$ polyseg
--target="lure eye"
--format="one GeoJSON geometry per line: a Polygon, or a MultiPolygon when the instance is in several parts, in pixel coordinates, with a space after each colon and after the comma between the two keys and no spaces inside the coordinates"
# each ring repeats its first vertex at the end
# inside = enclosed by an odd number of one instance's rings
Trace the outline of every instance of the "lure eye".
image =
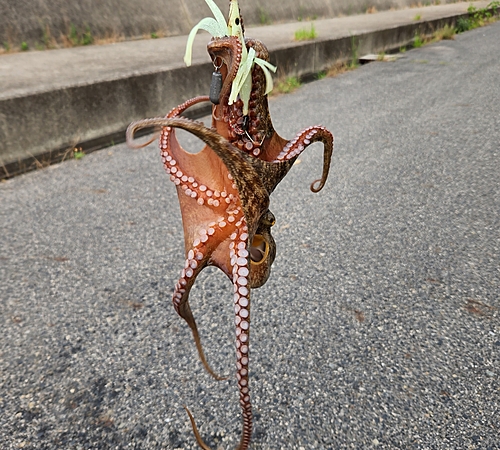
{"type": "Polygon", "coordinates": [[[238,18],[235,19],[235,24],[238,25],[240,24],[240,19],[238,18]]]}

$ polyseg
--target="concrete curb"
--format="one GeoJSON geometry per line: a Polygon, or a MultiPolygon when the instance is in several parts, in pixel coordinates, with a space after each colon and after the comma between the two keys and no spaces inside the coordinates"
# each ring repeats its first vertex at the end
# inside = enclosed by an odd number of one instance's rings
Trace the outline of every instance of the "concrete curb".
{"type": "MultiPolygon", "coordinates": [[[[69,158],[74,148],[82,149],[86,153],[124,141],[124,132],[129,123],[140,118],[163,115],[176,105],[188,99],[209,92],[210,77],[213,67],[209,62],[184,67],[141,73],[116,79],[72,86],[0,100],[0,179],[7,178],[69,158]]],[[[274,48],[270,47],[271,61],[279,67],[279,76],[307,78],[338,63],[351,60],[354,53],[360,56],[369,53],[389,52],[411,44],[416,34],[427,36],[446,25],[454,26],[459,17],[469,17],[467,12],[428,20],[413,21],[403,25],[337,37],[303,42],[294,42],[274,48]]],[[[210,105],[190,111],[190,118],[199,117],[209,112],[210,105]]]]}

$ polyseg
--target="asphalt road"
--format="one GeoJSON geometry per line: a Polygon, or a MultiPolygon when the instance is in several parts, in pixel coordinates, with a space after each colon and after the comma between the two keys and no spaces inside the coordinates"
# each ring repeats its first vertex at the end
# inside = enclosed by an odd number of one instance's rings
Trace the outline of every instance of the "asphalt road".
{"type": "MultiPolygon", "coordinates": [[[[307,151],[273,195],[272,209],[278,220],[273,232],[279,249],[270,281],[253,294],[251,348],[251,389],[255,415],[254,449],[335,449],[339,448],[500,449],[500,95],[498,46],[500,29],[500,23],[405,53],[405,58],[393,63],[376,62],[342,75],[308,84],[292,95],[274,97],[270,108],[278,133],[290,137],[308,125],[322,123],[337,136],[330,178],[323,192],[314,195],[307,187],[321,172],[321,147],[307,151]]],[[[180,215],[174,188],[163,171],[155,145],[136,151],[120,145],[0,184],[1,216],[0,449],[196,449],[183,404],[190,406],[206,441],[214,448],[233,449],[240,438],[240,413],[235,379],[216,383],[202,370],[188,328],[172,309],[170,296],[183,262],[180,215]]],[[[218,372],[234,374],[231,283],[215,269],[204,271],[192,294],[192,305],[210,361],[218,372]]],[[[187,138],[186,145],[199,145],[187,138]]]]}

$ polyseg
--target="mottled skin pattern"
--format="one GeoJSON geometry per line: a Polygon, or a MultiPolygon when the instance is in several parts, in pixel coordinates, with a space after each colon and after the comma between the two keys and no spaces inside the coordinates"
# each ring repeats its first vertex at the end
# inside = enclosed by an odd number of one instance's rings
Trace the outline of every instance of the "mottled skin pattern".
{"type": "MultiPolygon", "coordinates": [[[[228,106],[228,97],[241,60],[241,42],[235,37],[213,38],[207,47],[214,64],[220,65],[223,81],[219,105],[213,105],[212,128],[207,128],[203,124],[180,117],[184,110],[197,103],[208,101],[208,97],[197,97],[175,108],[164,118],[145,119],[131,124],[127,132],[127,139],[130,145],[138,128],[161,127],[160,147],[164,168],[176,186],[181,208],[184,232],[186,261],[173,294],[174,308],[191,328],[201,361],[209,373],[217,379],[221,379],[209,366],[203,352],[196,324],[188,302],[189,292],[197,276],[204,267],[211,265],[220,268],[232,281],[234,288],[234,306],[236,333],[237,375],[244,428],[238,450],[248,449],[252,431],[252,413],[249,392],[249,369],[250,289],[260,287],[267,281],[276,253],[276,247],[270,231],[276,219],[269,210],[269,196],[291,168],[299,154],[311,143],[318,141],[324,143],[324,159],[322,177],[310,186],[313,193],[321,190],[327,179],[333,148],[333,135],[323,127],[314,126],[300,132],[289,142],[275,133],[269,113],[263,72],[256,64],[252,71],[252,87],[248,117],[243,117],[242,104],[240,99],[228,106]],[[182,149],[175,136],[175,128],[181,128],[194,134],[204,142],[205,146],[199,153],[191,154],[182,149]]],[[[259,40],[246,39],[247,48],[254,47],[259,58],[269,60],[267,49],[259,40]]],[[[198,444],[204,449],[209,449],[200,436],[191,413],[187,409],[198,444]]]]}

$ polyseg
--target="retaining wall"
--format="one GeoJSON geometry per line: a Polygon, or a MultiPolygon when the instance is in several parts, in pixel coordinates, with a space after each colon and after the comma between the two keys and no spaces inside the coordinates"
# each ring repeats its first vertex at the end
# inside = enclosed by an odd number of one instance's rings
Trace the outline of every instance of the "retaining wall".
{"type": "MultiPolygon", "coordinates": [[[[203,0],[0,0],[0,42],[4,47],[17,48],[25,41],[30,48],[69,44],[70,40],[99,39],[121,39],[138,38],[155,33],[159,36],[170,36],[188,34],[192,27],[203,17],[211,16],[211,12],[203,0]]],[[[414,4],[421,3],[414,0],[239,0],[245,23],[255,25],[268,23],[293,21],[310,18],[325,18],[366,12],[370,7],[380,11],[395,8],[399,9],[414,4]]],[[[215,0],[226,16],[229,0],[215,0]]]]}

